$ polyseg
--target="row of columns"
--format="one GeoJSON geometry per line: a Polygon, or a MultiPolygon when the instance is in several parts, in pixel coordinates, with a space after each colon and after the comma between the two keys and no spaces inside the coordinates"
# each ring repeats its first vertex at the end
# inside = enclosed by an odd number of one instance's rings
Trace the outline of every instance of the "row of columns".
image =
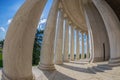
{"type": "MultiPolygon", "coordinates": [[[[3,63],[2,80],[33,80],[32,67],[32,50],[34,41],[34,37],[38,22],[39,22],[39,18],[42,12],[44,7],[47,0],[26,0],[26,1],[17,13],[11,23],[8,31],[6,37],[3,52],[3,63]]],[[[110,49],[111,47],[110,54],[110,62],[109,60],[110,65],[120,65],[120,42],[120,38],[119,33],[120,35],[120,29],[119,27],[120,23],[115,13],[114,12],[106,2],[105,0],[92,0],[92,1],[98,10],[102,17],[105,24],[110,42],[110,49]]],[[[59,3],[60,0],[54,0],[53,3],[52,7],[50,11],[46,26],[46,28],[44,34],[43,43],[41,51],[41,58],[40,62],[39,69],[46,70],[53,70],[55,69],[53,60],[54,56],[54,43],[55,36],[56,22],[56,20],[58,24],[60,22],[62,25],[62,22],[57,20],[58,7],[59,3]]],[[[64,24],[66,29],[65,32],[66,37],[65,35],[64,57],[64,61],[68,61],[68,38],[69,33],[68,26],[69,25],[66,19],[64,24]]],[[[56,63],[62,60],[60,56],[61,56],[61,48],[57,50],[59,51],[55,51],[57,53],[59,53],[59,56],[56,56],[58,60],[56,60],[56,63]]],[[[60,38],[61,34],[58,34],[58,38],[59,37],[58,41],[62,42],[62,38],[60,38]]],[[[61,42],[60,44],[56,40],[57,46],[61,46],[61,42]]],[[[58,30],[61,30],[57,32],[59,32],[63,31],[60,29],[58,30]]],[[[61,16],[60,13],[59,16],[61,16]]]]}
{"type": "MultiPolygon", "coordinates": [[[[68,56],[70,53],[70,60],[73,61],[74,59],[75,50],[75,46],[74,39],[75,41],[74,35],[75,37],[74,30],[75,29],[68,20],[63,14],[64,14],[61,8],[59,8],[59,0],[55,0],[52,6],[52,8],[49,15],[48,20],[46,24],[46,28],[44,34],[45,34],[43,39],[43,43],[41,51],[41,55],[39,69],[46,70],[53,70],[55,69],[54,64],[54,63],[57,64],[63,64],[63,60],[65,62],[69,62],[69,56],[68,56]],[[68,39],[70,39],[69,30],[70,32],[69,28],[71,25],[71,40],[68,39]],[[71,42],[71,47],[69,47],[70,45],[71,42]],[[68,49],[72,48],[71,49],[71,50],[68,49]],[[70,43],[68,42],[71,41],[70,43]],[[56,33],[55,31],[56,29],[56,33]]],[[[79,33],[79,29],[78,31],[76,27],[77,34],[76,38],[77,42],[76,55],[76,60],[79,60],[80,50],[80,46],[79,33]]],[[[82,35],[82,60],[84,57],[84,38],[82,35]]],[[[87,51],[88,53],[89,55],[89,51],[87,51]]]]}
{"type": "MultiPolygon", "coordinates": [[[[63,19],[63,13],[62,9],[59,9],[58,12],[56,28],[56,34],[55,41],[54,50],[55,58],[54,60],[55,64],[62,64],[64,60],[64,62],[74,61],[75,59],[78,60],[80,59],[80,34],[79,36],[80,30],[78,28],[74,28],[74,26],[70,23],[72,22],[68,21],[67,17],[64,17],[63,19]],[[74,55],[75,55],[75,36],[74,38],[75,34],[74,31],[76,30],[76,59],[74,55]],[[71,36],[70,38],[70,34],[71,32],[71,36]],[[69,56],[70,54],[70,58],[69,60],[69,56]],[[71,27],[71,31],[70,29],[71,27]],[[62,59],[63,57],[63,61],[62,59]]],[[[82,32],[82,51],[81,58],[83,59],[85,58],[84,54],[85,56],[84,48],[85,50],[84,46],[85,48],[84,44],[85,46],[84,42],[85,44],[84,39],[84,32],[82,32]]],[[[86,37],[87,43],[86,42],[87,46],[87,51],[86,55],[88,59],[89,57],[89,53],[90,55],[89,50],[89,44],[88,46],[89,42],[88,35],[87,33],[87,39],[86,37]]]]}

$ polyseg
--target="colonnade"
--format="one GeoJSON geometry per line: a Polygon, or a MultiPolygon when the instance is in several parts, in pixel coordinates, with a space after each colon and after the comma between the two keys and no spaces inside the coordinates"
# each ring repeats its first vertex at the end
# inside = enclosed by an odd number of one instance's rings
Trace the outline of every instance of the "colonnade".
{"type": "MultiPolygon", "coordinates": [[[[45,32],[44,34],[43,43],[41,51],[41,58],[40,62],[39,69],[46,70],[51,70],[55,69],[54,66],[54,64],[63,64],[63,62],[67,62],[76,60],[80,60],[80,32],[81,32],[79,28],[80,27],[75,27],[74,23],[72,23],[72,22],[68,17],[62,8],[60,3],[55,0],[53,4],[51,10],[49,14],[48,20],[46,26],[45,32]],[[75,36],[75,32],[76,30],[76,34],[75,36]],[[76,50],[75,48],[76,45],[76,50]],[[50,53],[49,55],[47,54],[50,53]]],[[[82,59],[86,58],[84,57],[85,53],[84,50],[85,52],[84,44],[85,46],[84,38],[83,34],[85,34],[83,30],[82,33],[82,48],[81,59],[82,59]]],[[[87,58],[89,58],[89,47],[87,47],[86,52],[87,58]]],[[[89,43],[89,38],[85,38],[87,39],[87,44],[90,44],[89,43]]],[[[87,36],[89,35],[87,34],[86,34],[87,36]]],[[[88,46],[90,45],[88,45],[86,45],[88,46]]]]}
{"type": "MultiPolygon", "coordinates": [[[[3,52],[3,65],[2,80],[33,80],[32,67],[32,54],[34,39],[34,37],[38,22],[44,7],[47,0],[26,0],[26,1],[17,13],[11,23],[5,40],[3,52]]],[[[76,26],[69,18],[64,11],[64,10],[60,4],[60,0],[54,0],[47,20],[46,27],[44,32],[44,36],[42,45],[40,63],[38,68],[42,70],[55,70],[54,64],[61,64],[64,62],[62,61],[67,62],[80,59],[79,55],[80,53],[80,37],[79,35],[81,31],[82,37],[82,48],[81,59],[85,58],[84,57],[85,50],[84,44],[85,46],[84,38],[85,33],[87,36],[86,40],[87,42],[87,58],[89,58],[89,40],[88,33],[85,32],[79,29],[80,26],[76,26]],[[76,37],[73,36],[75,36],[75,32],[73,31],[76,31],[76,37]],[[73,55],[76,54],[76,57],[73,55]],[[70,28],[71,26],[71,30],[69,30],[70,28]],[[75,50],[75,46],[76,44],[76,48],[75,50]],[[70,53],[70,57],[69,59],[69,55],[70,53]]],[[[109,64],[112,65],[120,65],[120,35],[120,29],[119,27],[120,23],[117,17],[114,12],[110,7],[105,1],[106,0],[88,0],[88,1],[92,1],[92,2],[99,12],[100,13],[96,16],[100,16],[103,18],[97,17],[98,18],[100,18],[97,22],[96,17],[91,19],[96,19],[95,21],[91,20],[90,17],[94,17],[94,13],[89,12],[89,8],[84,6],[86,11],[85,17],[86,16],[88,17],[86,18],[88,25],[92,27],[91,30],[93,33],[93,27],[97,25],[95,23],[95,22],[100,24],[96,26],[100,26],[103,23],[99,23],[99,20],[101,21],[103,19],[106,29],[110,43],[110,59],[109,64]],[[88,21],[87,18],[89,19],[88,21]]],[[[95,42],[97,40],[95,40],[91,42],[95,42]]],[[[82,0],[85,1],[86,1],[86,0],[82,0]]]]}

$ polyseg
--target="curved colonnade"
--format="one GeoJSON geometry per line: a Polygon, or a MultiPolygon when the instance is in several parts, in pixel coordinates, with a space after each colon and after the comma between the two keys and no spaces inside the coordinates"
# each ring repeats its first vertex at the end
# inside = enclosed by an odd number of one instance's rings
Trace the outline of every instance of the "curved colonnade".
{"type": "MultiPolygon", "coordinates": [[[[109,60],[109,65],[114,66],[119,65],[120,59],[120,36],[119,38],[120,31],[119,27],[120,23],[116,15],[112,9],[107,3],[105,0],[77,0],[75,1],[71,0],[67,3],[63,0],[54,0],[47,20],[46,27],[44,32],[44,36],[42,46],[41,53],[40,64],[38,68],[42,70],[55,70],[54,64],[63,64],[63,62],[67,62],[80,59],[80,31],[82,35],[82,48],[81,59],[84,59],[84,38],[83,34],[87,36],[86,41],[87,47],[87,51],[86,55],[89,60],[94,62],[98,61],[102,61],[109,60]],[[76,57],[74,57],[75,51],[76,53],[76,57]],[[70,7],[70,6],[73,2],[73,6],[70,7]],[[75,36],[75,32],[73,31],[76,31],[76,37],[73,36],[75,36]],[[91,52],[90,57],[89,56],[89,52],[90,54],[91,52]],[[73,42],[75,42],[76,39],[76,44],[73,42]],[[76,49],[74,48],[75,46],[76,45],[76,49]],[[91,45],[91,50],[90,48],[91,45]],[[70,53],[70,58],[69,56],[70,53]]],[[[4,48],[3,53],[3,66],[4,64],[3,71],[2,80],[33,80],[34,78],[32,72],[32,51],[34,39],[34,37],[38,22],[44,7],[47,0],[26,0],[26,1],[16,14],[10,26],[6,36],[4,48]]]]}

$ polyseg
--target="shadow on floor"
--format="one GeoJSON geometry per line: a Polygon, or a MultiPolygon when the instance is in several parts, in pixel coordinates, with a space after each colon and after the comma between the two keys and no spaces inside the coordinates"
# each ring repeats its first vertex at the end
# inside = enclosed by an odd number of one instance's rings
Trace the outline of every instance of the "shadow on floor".
{"type": "MultiPolygon", "coordinates": [[[[59,66],[69,69],[76,71],[87,73],[92,74],[96,74],[98,72],[105,72],[107,70],[112,70],[112,66],[111,68],[108,64],[99,64],[96,66],[86,68],[82,68],[69,65],[65,64],[61,65],[59,65],[59,66]]],[[[79,64],[81,65],[80,62],[79,64]]]]}
{"type": "Polygon", "coordinates": [[[71,78],[71,77],[59,72],[60,71],[54,70],[56,71],[41,71],[43,72],[43,76],[44,74],[47,79],[48,80],[77,80],[73,78],[71,78]]]}
{"type": "Polygon", "coordinates": [[[69,69],[76,71],[87,73],[94,74],[96,73],[94,73],[87,68],[83,68],[72,66],[64,64],[63,65],[59,65],[59,66],[69,69]]]}
{"type": "Polygon", "coordinates": [[[112,70],[112,66],[111,68],[108,64],[99,64],[96,66],[92,66],[94,67],[89,68],[89,70],[96,74],[98,72],[104,72],[110,70],[112,70]]]}

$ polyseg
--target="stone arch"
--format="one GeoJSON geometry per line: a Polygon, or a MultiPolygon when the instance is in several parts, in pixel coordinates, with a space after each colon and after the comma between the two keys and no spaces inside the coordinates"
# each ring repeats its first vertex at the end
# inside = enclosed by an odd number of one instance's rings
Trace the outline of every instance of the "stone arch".
{"type": "MultiPolygon", "coordinates": [[[[84,2],[84,6],[88,17],[90,22],[91,28],[94,24],[94,26],[105,26],[103,27],[105,28],[100,30],[105,30],[106,28],[105,34],[107,34],[109,41],[109,45],[110,49],[108,49],[110,54],[110,58],[109,63],[111,66],[115,66],[120,65],[120,57],[119,59],[120,55],[120,49],[118,49],[120,46],[120,40],[119,36],[120,32],[120,28],[119,27],[120,23],[118,18],[113,10],[105,0],[94,0],[90,1],[86,0],[84,2]],[[92,11],[89,10],[91,9],[92,11]],[[95,11],[96,8],[96,13],[95,11]],[[94,9],[93,7],[94,5],[94,9]]],[[[102,37],[104,36],[105,39],[105,35],[103,33],[102,37]]],[[[98,32],[94,32],[97,34],[98,34],[98,32]]],[[[95,44],[95,39],[94,41],[94,46],[95,44]]],[[[103,39],[100,39],[97,41],[101,40],[103,39]]],[[[97,30],[99,29],[94,29],[97,30]]],[[[95,48],[94,51],[96,50],[95,48]]],[[[106,41],[108,41],[107,39],[106,41]]],[[[101,44],[103,44],[102,42],[101,44]]],[[[93,34],[94,36],[94,33],[93,34]]],[[[106,46],[106,43],[105,44],[106,46]]]]}
{"type": "Polygon", "coordinates": [[[3,69],[2,80],[31,80],[33,79],[32,68],[32,53],[34,40],[35,34],[40,17],[42,13],[42,12],[47,0],[26,0],[26,1],[19,10],[16,14],[11,24],[10,25],[9,29],[6,36],[3,52],[3,69]]]}
{"type": "Polygon", "coordinates": [[[117,16],[113,10],[105,0],[92,0],[92,1],[98,10],[102,17],[106,27],[110,43],[110,59],[109,64],[112,66],[116,66],[120,65],[120,48],[119,50],[120,46],[120,35],[119,37],[120,33],[120,29],[119,25],[120,27],[120,22],[117,16]]]}
{"type": "Polygon", "coordinates": [[[92,31],[93,41],[94,45],[92,47],[94,51],[93,62],[104,61],[104,57],[103,42],[106,46],[105,51],[106,52],[105,55],[105,60],[109,60],[110,53],[109,42],[108,36],[105,25],[102,18],[97,9],[91,1],[88,2],[87,1],[84,5],[85,15],[85,17],[88,17],[86,19],[88,27],[88,30],[89,32],[92,31]]]}

